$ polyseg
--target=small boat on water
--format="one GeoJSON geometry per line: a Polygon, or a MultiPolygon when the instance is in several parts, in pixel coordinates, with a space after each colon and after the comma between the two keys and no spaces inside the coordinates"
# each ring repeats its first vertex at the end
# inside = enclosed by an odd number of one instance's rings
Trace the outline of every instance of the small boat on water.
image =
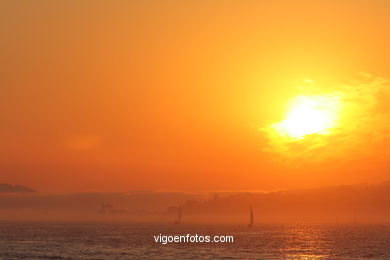
{"type": "Polygon", "coordinates": [[[248,227],[253,227],[254,225],[254,215],[252,206],[250,206],[250,215],[248,227]]]}
{"type": "Polygon", "coordinates": [[[181,223],[182,215],[182,209],[180,206],[178,210],[178,215],[177,220],[174,221],[174,224],[180,224],[181,223]]]}

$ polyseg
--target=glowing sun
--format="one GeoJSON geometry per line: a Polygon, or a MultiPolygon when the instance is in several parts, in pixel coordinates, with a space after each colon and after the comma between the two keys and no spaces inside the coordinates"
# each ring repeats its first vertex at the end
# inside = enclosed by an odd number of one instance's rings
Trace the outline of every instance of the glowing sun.
{"type": "Polygon", "coordinates": [[[289,109],[284,120],[278,123],[272,125],[279,135],[280,135],[294,139],[303,139],[306,135],[317,134],[325,135],[330,133],[328,132],[336,126],[338,117],[339,103],[337,98],[326,96],[299,96],[292,101],[289,109]]]}

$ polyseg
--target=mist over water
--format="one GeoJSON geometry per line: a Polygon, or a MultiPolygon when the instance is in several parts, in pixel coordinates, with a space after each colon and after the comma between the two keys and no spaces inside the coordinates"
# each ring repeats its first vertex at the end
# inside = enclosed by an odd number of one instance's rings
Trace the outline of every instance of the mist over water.
{"type": "Polygon", "coordinates": [[[358,259],[362,258],[375,259],[390,259],[390,224],[297,224],[259,225],[249,228],[245,225],[212,225],[190,224],[175,225],[169,224],[97,223],[12,223],[1,222],[0,227],[0,259],[358,259]],[[234,243],[169,243],[165,245],[155,242],[153,237],[160,234],[167,235],[234,235],[234,243]]]}

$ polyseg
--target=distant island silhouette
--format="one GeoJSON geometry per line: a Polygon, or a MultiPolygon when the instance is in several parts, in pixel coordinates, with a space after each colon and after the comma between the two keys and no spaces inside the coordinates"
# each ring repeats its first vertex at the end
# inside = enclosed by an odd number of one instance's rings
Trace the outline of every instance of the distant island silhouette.
{"type": "Polygon", "coordinates": [[[165,192],[152,192],[154,191],[105,193],[96,192],[63,194],[42,194],[35,192],[25,192],[17,193],[9,192],[0,194],[0,220],[48,220],[52,219],[65,221],[70,220],[117,221],[153,221],[181,224],[184,211],[186,224],[194,221],[213,222],[239,222],[243,225],[254,226],[256,210],[256,223],[273,222],[300,222],[304,221],[347,222],[355,223],[368,222],[385,222],[390,221],[390,205],[387,200],[390,195],[390,181],[375,185],[369,184],[333,186],[307,189],[284,190],[267,192],[215,192],[207,193],[165,192]]]}

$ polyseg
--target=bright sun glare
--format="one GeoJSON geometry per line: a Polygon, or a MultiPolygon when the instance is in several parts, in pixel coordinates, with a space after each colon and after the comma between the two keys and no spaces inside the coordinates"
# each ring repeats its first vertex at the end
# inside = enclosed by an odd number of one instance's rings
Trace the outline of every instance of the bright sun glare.
{"type": "Polygon", "coordinates": [[[325,96],[300,96],[295,98],[291,104],[290,108],[286,115],[285,119],[278,123],[273,124],[273,128],[279,133],[277,134],[294,139],[303,139],[306,135],[317,134],[325,135],[329,133],[330,129],[334,128],[336,125],[338,117],[338,110],[339,104],[338,100],[333,97],[325,96]]]}

